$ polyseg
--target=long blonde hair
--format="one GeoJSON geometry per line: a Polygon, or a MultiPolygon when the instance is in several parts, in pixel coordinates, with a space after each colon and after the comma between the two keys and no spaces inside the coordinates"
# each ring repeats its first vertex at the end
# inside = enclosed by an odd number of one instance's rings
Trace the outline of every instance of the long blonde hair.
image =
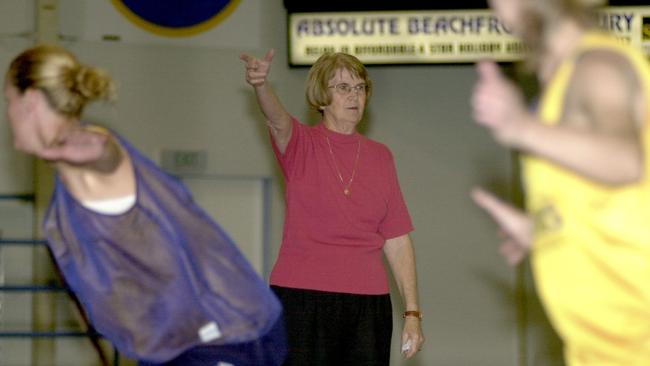
{"type": "Polygon", "coordinates": [[[44,44],[25,50],[12,61],[6,75],[6,82],[14,86],[21,94],[31,88],[41,90],[44,94],[50,106],[59,113],[68,117],[79,118],[86,104],[97,99],[110,99],[114,97],[114,85],[109,75],[103,71],[94,67],[81,64],[72,53],[58,46],[44,44]]]}

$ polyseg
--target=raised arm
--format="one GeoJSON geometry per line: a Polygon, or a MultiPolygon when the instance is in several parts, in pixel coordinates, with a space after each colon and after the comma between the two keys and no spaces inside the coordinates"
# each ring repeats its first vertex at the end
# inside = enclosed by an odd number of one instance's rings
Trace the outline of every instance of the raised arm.
{"type": "Polygon", "coordinates": [[[520,93],[515,86],[502,75],[494,63],[485,62],[478,65],[479,80],[474,91],[472,102],[475,121],[491,130],[496,140],[504,145],[539,156],[588,178],[604,184],[615,185],[633,183],[643,175],[642,152],[637,130],[640,123],[638,87],[633,76],[627,75],[619,61],[598,58],[584,59],[576,70],[566,102],[564,115],[558,125],[552,126],[541,123],[536,116],[527,111],[520,93]]]}
{"type": "Polygon", "coordinates": [[[124,156],[118,144],[110,133],[102,128],[91,126],[84,126],[82,127],[74,127],[66,130],[59,135],[54,142],[39,154],[41,158],[57,163],[61,163],[74,166],[80,169],[85,169],[103,174],[110,174],[114,172],[123,160],[124,156]]]}
{"type": "Polygon", "coordinates": [[[279,100],[274,92],[267,79],[269,74],[274,54],[274,50],[270,49],[266,54],[262,60],[243,53],[239,57],[245,62],[246,74],[246,81],[254,88],[259,106],[266,118],[274,140],[280,152],[284,153],[291,136],[291,132],[292,126],[291,117],[279,100]]]}

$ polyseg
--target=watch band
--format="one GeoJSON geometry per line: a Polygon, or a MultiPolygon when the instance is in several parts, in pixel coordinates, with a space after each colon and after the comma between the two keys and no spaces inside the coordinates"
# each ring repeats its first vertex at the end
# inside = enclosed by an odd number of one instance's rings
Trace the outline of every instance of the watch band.
{"type": "Polygon", "coordinates": [[[405,318],[409,316],[416,317],[421,320],[422,320],[423,316],[421,312],[417,310],[408,310],[410,311],[405,311],[403,315],[403,318],[405,318]]]}

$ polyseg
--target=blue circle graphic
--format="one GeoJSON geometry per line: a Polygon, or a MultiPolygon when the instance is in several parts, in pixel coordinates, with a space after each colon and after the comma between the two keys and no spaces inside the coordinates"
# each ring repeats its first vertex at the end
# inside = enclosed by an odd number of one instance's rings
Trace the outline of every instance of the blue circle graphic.
{"type": "Polygon", "coordinates": [[[173,28],[184,28],[194,26],[210,20],[217,15],[233,2],[232,0],[122,0],[123,5],[136,15],[146,21],[162,27],[173,28]]]}

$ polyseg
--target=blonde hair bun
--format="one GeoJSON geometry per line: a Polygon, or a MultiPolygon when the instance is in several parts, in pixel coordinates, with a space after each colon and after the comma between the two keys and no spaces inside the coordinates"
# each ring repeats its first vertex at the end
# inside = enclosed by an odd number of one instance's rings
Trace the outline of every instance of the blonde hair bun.
{"type": "Polygon", "coordinates": [[[96,68],[84,65],[79,65],[73,72],[74,88],[81,96],[88,100],[101,99],[111,99],[114,95],[114,86],[111,79],[105,71],[96,68]]]}
{"type": "Polygon", "coordinates": [[[80,64],[74,55],[65,49],[55,45],[42,44],[28,49],[17,56],[11,63],[5,79],[23,93],[28,89],[37,89],[43,92],[52,108],[59,113],[66,116],[79,118],[86,104],[97,99],[112,99],[115,93],[113,81],[106,72],[91,66],[80,64]]]}

